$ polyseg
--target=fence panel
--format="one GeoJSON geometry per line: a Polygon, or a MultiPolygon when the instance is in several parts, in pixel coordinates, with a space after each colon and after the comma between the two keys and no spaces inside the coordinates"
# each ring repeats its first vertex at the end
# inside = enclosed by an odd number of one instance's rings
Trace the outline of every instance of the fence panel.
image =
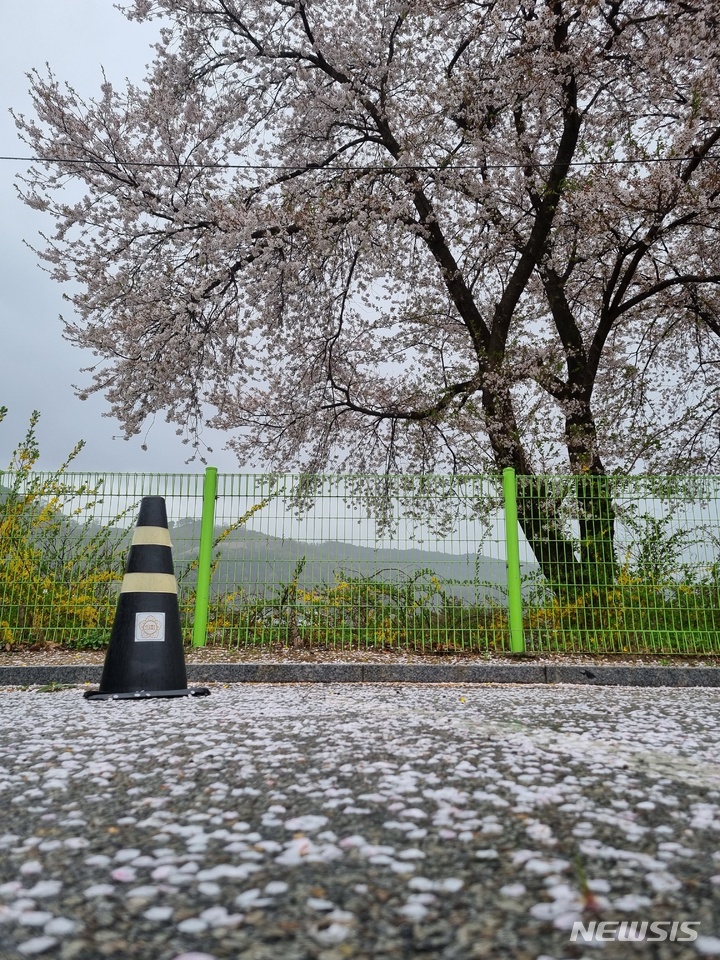
{"type": "Polygon", "coordinates": [[[524,579],[524,636],[528,652],[573,652],[651,654],[720,654],[720,550],[720,478],[708,476],[684,477],[573,477],[518,478],[519,513],[525,513],[528,530],[533,519],[541,518],[544,541],[536,552],[548,555],[547,562],[524,579]],[[570,553],[564,552],[568,542],[573,547],[570,553]]]}
{"type": "Polygon", "coordinates": [[[500,516],[502,504],[500,478],[428,476],[379,477],[375,476],[220,475],[218,481],[215,532],[218,542],[208,623],[209,639],[230,644],[268,644],[385,648],[416,650],[509,650],[504,532],[500,516]]]}
{"type": "Polygon", "coordinates": [[[198,536],[203,475],[49,473],[13,474],[0,474],[0,558],[4,564],[0,578],[0,643],[6,646],[49,643],[88,648],[104,646],[108,641],[126,557],[142,496],[159,494],[166,499],[183,620],[188,627],[192,621],[194,601],[193,562],[197,553],[195,542],[198,536]]]}

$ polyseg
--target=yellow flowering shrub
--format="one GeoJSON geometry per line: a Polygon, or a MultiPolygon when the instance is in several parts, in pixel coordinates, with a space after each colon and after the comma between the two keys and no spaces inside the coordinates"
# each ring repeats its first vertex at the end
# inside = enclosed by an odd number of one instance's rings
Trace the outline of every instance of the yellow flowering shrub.
{"type": "MultiPolygon", "coordinates": [[[[87,487],[71,489],[64,480],[64,471],[84,446],[79,442],[58,470],[51,474],[40,474],[33,472],[39,456],[35,430],[40,414],[33,412],[27,434],[14,452],[7,470],[0,473],[0,642],[5,647],[50,643],[100,645],[107,640],[114,616],[115,598],[112,586],[122,574],[122,558],[104,530],[94,531],[82,523],[81,512],[92,508],[100,490],[87,487]],[[72,507],[71,501],[79,496],[85,507],[72,507]]],[[[6,416],[7,408],[0,407],[0,422],[6,416]]]]}
{"type": "Polygon", "coordinates": [[[659,581],[644,571],[633,569],[627,558],[620,567],[615,582],[605,587],[589,588],[571,601],[559,599],[546,588],[524,605],[524,629],[529,652],[556,650],[563,652],[632,653],[639,654],[678,653],[702,653],[717,646],[717,637],[720,633],[720,610],[717,586],[712,571],[684,570],[678,578],[659,581]]]}

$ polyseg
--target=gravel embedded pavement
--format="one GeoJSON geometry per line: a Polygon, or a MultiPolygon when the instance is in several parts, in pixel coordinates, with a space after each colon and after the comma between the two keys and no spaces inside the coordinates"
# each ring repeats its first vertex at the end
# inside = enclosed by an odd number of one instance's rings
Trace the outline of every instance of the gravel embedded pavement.
{"type": "Polygon", "coordinates": [[[720,756],[720,690],[709,688],[653,689],[618,687],[352,684],[213,685],[210,697],[199,699],[86,702],[79,690],[0,690],[0,956],[7,958],[186,960],[351,960],[507,958],[533,960],[720,957],[720,756]],[[570,942],[573,923],[623,921],[605,928],[630,937],[629,923],[662,923],[642,941],[570,942]]]}

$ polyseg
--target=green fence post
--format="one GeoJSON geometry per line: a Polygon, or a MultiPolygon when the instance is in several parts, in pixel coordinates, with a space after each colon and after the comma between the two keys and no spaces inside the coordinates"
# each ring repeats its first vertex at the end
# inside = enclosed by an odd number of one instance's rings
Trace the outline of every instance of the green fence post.
{"type": "Polygon", "coordinates": [[[210,592],[215,505],[217,486],[217,468],[207,466],[203,481],[203,503],[197,575],[196,595],[192,643],[193,647],[201,647],[206,645],[208,611],[210,592]]]}
{"type": "Polygon", "coordinates": [[[503,470],[503,486],[508,599],[509,613],[510,647],[512,653],[524,653],[526,649],[523,633],[523,622],[519,546],[516,488],[516,477],[514,468],[509,467],[503,470]]]}

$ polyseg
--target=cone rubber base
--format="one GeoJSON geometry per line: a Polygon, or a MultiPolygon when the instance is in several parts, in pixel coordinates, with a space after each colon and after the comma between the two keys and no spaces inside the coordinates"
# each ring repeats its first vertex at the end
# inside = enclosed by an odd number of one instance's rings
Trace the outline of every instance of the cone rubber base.
{"type": "Polygon", "coordinates": [[[210,695],[210,689],[203,687],[172,690],[146,691],[142,690],[133,692],[107,693],[96,691],[88,691],[83,694],[84,698],[88,700],[134,700],[154,698],[172,698],[186,696],[206,696],[210,695]]]}

